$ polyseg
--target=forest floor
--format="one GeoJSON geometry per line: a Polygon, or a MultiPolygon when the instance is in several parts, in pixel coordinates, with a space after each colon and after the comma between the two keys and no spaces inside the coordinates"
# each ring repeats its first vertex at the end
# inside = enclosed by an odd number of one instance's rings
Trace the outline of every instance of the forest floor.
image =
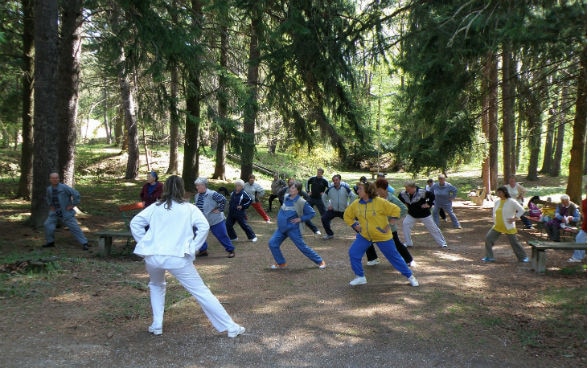
{"type": "MultiPolygon", "coordinates": [[[[173,277],[169,276],[163,336],[151,336],[147,331],[151,316],[146,273],[142,261],[131,254],[132,247],[119,240],[111,257],[98,257],[96,231],[121,225],[111,200],[114,193],[104,188],[82,198],[87,211],[77,217],[93,247],[84,252],[67,230],[58,229],[55,249],[42,249],[44,234],[20,224],[29,206],[24,202],[4,198],[0,213],[0,277],[0,367],[424,367],[586,367],[586,264],[567,264],[571,252],[547,251],[547,274],[537,275],[528,264],[518,263],[505,237],[495,247],[496,264],[482,264],[485,234],[491,226],[491,210],[462,199],[455,201],[455,209],[464,229],[453,229],[449,221],[440,225],[450,247],[440,250],[420,223],[414,230],[415,247],[410,249],[417,264],[413,270],[421,285],[415,288],[382,258],[379,266],[365,267],[368,284],[356,287],[347,285],[352,278],[347,252],[355,234],[339,219],[332,220],[336,238],[325,242],[306,230],[304,239],[327,261],[327,269],[321,271],[287,240],[282,246],[289,265],[285,270],[269,270],[273,261],[267,245],[276,223],[266,224],[250,209],[250,222],[260,241],[236,241],[236,257],[229,260],[216,240],[209,236],[209,257],[196,259],[195,267],[235,321],[248,328],[245,334],[233,340],[215,331],[197,304],[173,277]]],[[[540,236],[539,231],[519,232],[521,241],[540,236]]],[[[236,229],[240,238],[246,238],[240,229],[236,229]]],[[[313,220],[322,229],[319,218],[313,220]]]]}

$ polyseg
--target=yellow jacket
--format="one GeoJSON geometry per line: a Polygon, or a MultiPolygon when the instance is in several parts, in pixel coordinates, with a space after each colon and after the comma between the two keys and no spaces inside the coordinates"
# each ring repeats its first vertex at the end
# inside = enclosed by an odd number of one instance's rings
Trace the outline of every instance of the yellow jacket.
{"type": "Polygon", "coordinates": [[[344,213],[344,220],[350,227],[357,223],[361,226],[360,234],[365,238],[374,242],[390,240],[392,237],[392,232],[389,223],[389,217],[400,218],[400,208],[384,199],[377,197],[366,202],[361,199],[357,199],[348,206],[344,213]]]}

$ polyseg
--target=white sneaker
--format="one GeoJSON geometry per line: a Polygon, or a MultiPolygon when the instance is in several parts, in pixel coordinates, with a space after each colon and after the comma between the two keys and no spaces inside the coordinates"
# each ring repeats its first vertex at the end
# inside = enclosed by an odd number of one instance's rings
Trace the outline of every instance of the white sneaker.
{"type": "Polygon", "coordinates": [[[272,220],[270,220],[264,221],[268,224],[273,223],[270,221],[272,220]]]}
{"type": "Polygon", "coordinates": [[[409,244],[405,243],[404,246],[408,248],[411,247],[413,247],[413,244],[409,244]]]}
{"type": "Polygon", "coordinates": [[[569,258],[567,262],[574,263],[582,262],[582,260],[576,259],[572,257],[573,258],[569,258]]]}
{"type": "Polygon", "coordinates": [[[257,242],[258,240],[257,236],[256,238],[255,236],[252,240],[251,238],[251,242],[257,242]]]}
{"type": "Polygon", "coordinates": [[[443,249],[447,248],[448,247],[447,244],[444,244],[440,247],[443,249]]]}
{"type": "Polygon", "coordinates": [[[372,266],[376,265],[380,263],[379,259],[376,259],[369,261],[366,263],[368,266],[372,266]]]}
{"type": "Polygon", "coordinates": [[[356,276],[356,278],[352,280],[349,284],[352,286],[362,285],[367,283],[367,280],[364,275],[363,277],[356,276]]]}
{"type": "Polygon", "coordinates": [[[234,338],[242,334],[247,330],[242,326],[237,325],[237,327],[235,330],[231,331],[228,332],[228,337],[230,338],[234,338]]]}
{"type": "Polygon", "coordinates": [[[162,335],[162,328],[156,328],[152,326],[149,326],[148,330],[149,332],[150,333],[157,336],[162,335]]]}
{"type": "Polygon", "coordinates": [[[420,286],[419,285],[418,281],[417,280],[414,275],[411,275],[408,279],[411,285],[411,286],[416,287],[420,286]]]}
{"type": "Polygon", "coordinates": [[[231,242],[234,242],[238,241],[238,237],[237,237],[233,239],[230,239],[231,242]]]}
{"type": "Polygon", "coordinates": [[[315,232],[315,235],[319,236],[323,234],[318,230],[315,232]]]}
{"type": "Polygon", "coordinates": [[[408,267],[414,267],[416,266],[416,262],[414,260],[412,261],[406,265],[410,266],[408,267]]]}

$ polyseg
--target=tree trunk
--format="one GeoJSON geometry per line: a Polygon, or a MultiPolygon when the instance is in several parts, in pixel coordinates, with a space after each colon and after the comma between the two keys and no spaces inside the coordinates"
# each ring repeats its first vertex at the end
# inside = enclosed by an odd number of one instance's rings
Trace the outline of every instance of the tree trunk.
{"type": "Polygon", "coordinates": [[[528,72],[531,78],[526,78],[520,82],[524,90],[522,94],[525,102],[523,112],[526,118],[528,127],[527,131],[529,141],[528,145],[529,151],[529,161],[526,179],[530,181],[538,181],[538,170],[539,158],[541,147],[542,121],[541,116],[543,108],[540,100],[540,96],[544,95],[547,83],[541,75],[539,67],[531,64],[529,69],[534,71],[528,72]],[[529,85],[534,84],[537,88],[533,91],[529,85]]]}
{"type": "Polygon", "coordinates": [[[249,176],[253,173],[253,158],[255,147],[255,126],[258,110],[258,99],[259,60],[261,55],[258,42],[260,33],[261,23],[261,16],[257,12],[253,14],[251,22],[247,80],[248,96],[244,111],[243,128],[243,138],[241,161],[241,179],[247,181],[249,176]]]}
{"type": "Polygon", "coordinates": [[[59,173],[63,182],[70,186],[74,186],[75,156],[75,148],[77,137],[77,126],[78,96],[80,73],[81,47],[82,46],[81,37],[83,17],[82,12],[82,0],[63,0],[61,10],[61,35],[59,56],[57,100],[58,130],[59,136],[58,140],[59,154],[59,173]]]}
{"type": "Polygon", "coordinates": [[[514,99],[515,95],[514,86],[513,67],[514,63],[510,46],[506,42],[503,47],[502,60],[503,64],[502,77],[502,100],[503,124],[502,128],[503,136],[503,177],[505,184],[508,180],[508,178],[516,173],[515,158],[515,130],[514,107],[514,99]]]}
{"type": "Polygon", "coordinates": [[[218,102],[218,112],[216,128],[217,138],[215,161],[215,166],[213,178],[222,180],[226,180],[226,151],[228,123],[228,83],[227,78],[224,73],[228,70],[228,26],[226,25],[227,15],[223,14],[221,17],[222,26],[220,32],[220,60],[219,60],[221,71],[219,78],[219,88],[217,96],[218,102]]]}
{"type": "Polygon", "coordinates": [[[34,64],[34,27],[33,0],[22,0],[23,24],[23,31],[22,40],[23,44],[22,89],[22,139],[20,169],[21,173],[18,186],[16,197],[27,200],[31,200],[31,191],[33,179],[33,174],[32,170],[33,164],[33,107],[34,91],[33,86],[34,64]]]}
{"type": "Polygon", "coordinates": [[[585,192],[582,187],[582,179],[585,174],[586,164],[585,160],[586,144],[587,99],[586,83],[587,73],[586,57],[587,51],[586,45],[580,58],[580,71],[578,79],[576,102],[576,109],[574,121],[573,132],[572,147],[570,152],[569,173],[566,192],[574,203],[581,203],[582,197],[585,192]]]}
{"type": "MultiPolygon", "coordinates": [[[[201,86],[200,75],[200,66],[195,53],[194,59],[189,61],[188,82],[186,97],[186,129],[184,147],[184,155],[182,176],[186,189],[188,190],[194,187],[194,182],[199,174],[199,143],[201,86]]],[[[192,0],[192,30],[195,36],[195,43],[199,39],[202,29],[203,16],[202,3],[198,0],[192,0]]]]}
{"type": "Polygon", "coordinates": [[[540,171],[543,174],[547,174],[551,172],[553,164],[553,153],[555,125],[556,124],[559,98],[559,93],[555,93],[554,99],[552,103],[552,107],[549,111],[549,116],[548,120],[547,127],[546,141],[544,149],[543,163],[542,167],[540,171]]]}
{"type": "MultiPolygon", "coordinates": [[[[555,147],[553,155],[553,161],[551,169],[549,175],[553,177],[558,177],[561,172],[561,161],[563,153],[564,140],[565,132],[565,125],[566,115],[564,110],[561,107],[556,113],[556,130],[554,140],[554,145],[555,147]]],[[[561,106],[571,106],[572,104],[567,101],[569,99],[568,90],[568,86],[564,85],[562,89],[561,100],[561,106]]]]}
{"type": "Polygon", "coordinates": [[[498,111],[497,100],[498,72],[496,55],[493,53],[488,53],[485,60],[484,71],[482,86],[483,99],[482,104],[483,108],[482,119],[482,128],[487,142],[488,152],[483,162],[482,175],[483,188],[489,193],[497,186],[498,166],[497,158],[498,148],[497,140],[498,138],[497,117],[498,111]]]}
{"type": "Polygon", "coordinates": [[[179,81],[178,72],[178,64],[173,60],[170,64],[170,70],[171,76],[170,85],[171,95],[169,99],[170,121],[170,133],[169,156],[169,165],[166,174],[174,174],[178,173],[178,153],[179,135],[180,119],[177,106],[179,81]]]}
{"type": "Polygon", "coordinates": [[[135,102],[133,92],[133,88],[130,81],[129,75],[125,66],[125,58],[124,51],[121,47],[121,58],[119,66],[119,83],[121,91],[122,104],[124,116],[124,125],[127,131],[126,137],[128,140],[128,146],[127,150],[128,154],[127,163],[125,174],[125,179],[134,179],[137,177],[139,169],[139,154],[138,134],[135,102]]]}
{"type": "Polygon", "coordinates": [[[35,59],[34,100],[37,101],[34,110],[34,144],[33,179],[31,209],[31,225],[36,228],[41,227],[48,213],[48,206],[46,202],[45,193],[49,174],[58,169],[58,158],[56,137],[57,133],[57,117],[55,109],[56,99],[56,70],[58,58],[58,8],[56,0],[47,0],[45,1],[35,1],[34,9],[35,59]]]}

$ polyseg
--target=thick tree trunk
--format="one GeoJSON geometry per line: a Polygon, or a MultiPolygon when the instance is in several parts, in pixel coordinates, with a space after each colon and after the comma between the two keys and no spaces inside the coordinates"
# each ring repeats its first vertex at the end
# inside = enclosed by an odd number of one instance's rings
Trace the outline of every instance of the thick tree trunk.
{"type": "Polygon", "coordinates": [[[22,40],[23,44],[22,89],[22,139],[20,169],[21,173],[18,186],[16,197],[28,200],[31,200],[31,191],[33,179],[33,174],[32,170],[33,166],[33,103],[34,97],[33,93],[34,57],[34,27],[33,0],[22,0],[23,24],[23,31],[22,40]]]}
{"type": "Polygon", "coordinates": [[[34,146],[32,199],[31,204],[31,225],[36,228],[41,227],[48,213],[48,206],[45,199],[45,192],[48,181],[49,174],[58,169],[57,134],[57,117],[55,109],[56,99],[56,72],[58,57],[58,11],[57,0],[47,0],[45,1],[35,1],[34,11],[35,17],[34,33],[35,37],[35,63],[34,98],[36,102],[34,110],[34,146]]]}
{"type": "Polygon", "coordinates": [[[498,155],[498,109],[497,103],[498,87],[498,72],[496,55],[493,53],[489,53],[486,58],[484,68],[483,87],[483,109],[482,122],[483,130],[487,143],[488,151],[483,163],[482,179],[484,188],[488,194],[497,186],[498,168],[497,153],[498,155]]]}
{"type": "MultiPolygon", "coordinates": [[[[553,157],[553,161],[551,169],[549,175],[553,177],[558,177],[561,173],[561,163],[563,152],[565,133],[566,115],[564,110],[560,108],[557,112],[556,119],[556,131],[554,145],[555,147],[553,157]]],[[[562,89],[562,95],[561,106],[569,106],[573,105],[569,102],[568,86],[564,86],[562,89]]]]}
{"type": "Polygon", "coordinates": [[[59,57],[57,101],[58,129],[59,137],[58,141],[59,153],[59,172],[63,182],[71,186],[74,186],[75,154],[75,148],[77,137],[77,126],[78,96],[80,73],[81,48],[82,44],[81,37],[83,17],[82,12],[82,0],[63,0],[61,8],[61,33],[59,57]]]}
{"type": "Polygon", "coordinates": [[[136,113],[136,108],[133,87],[130,81],[128,69],[125,65],[126,61],[126,58],[123,47],[120,51],[121,52],[119,63],[119,84],[121,92],[122,105],[124,120],[124,125],[126,129],[127,149],[128,155],[125,175],[125,179],[134,179],[137,177],[139,170],[139,154],[138,131],[136,113]]]}
{"type": "MultiPolygon", "coordinates": [[[[228,67],[228,26],[224,23],[221,27],[220,38],[220,62],[221,73],[219,79],[219,90],[217,95],[218,103],[218,114],[216,128],[217,136],[217,140],[215,160],[215,166],[213,178],[224,180],[226,179],[226,151],[228,123],[228,83],[227,78],[224,74],[228,67]]],[[[228,18],[225,14],[222,18],[226,19],[228,18]]]]}
{"type": "Polygon", "coordinates": [[[556,119],[557,121],[559,93],[555,93],[554,99],[552,103],[552,107],[549,111],[549,116],[547,124],[547,128],[546,141],[544,149],[543,162],[542,167],[539,173],[546,174],[551,172],[553,164],[553,153],[556,119]]]}
{"type": "Polygon", "coordinates": [[[579,204],[585,191],[582,187],[582,179],[585,174],[586,166],[585,156],[586,148],[586,132],[587,110],[587,93],[586,88],[587,72],[586,57],[587,51],[585,46],[583,52],[580,58],[580,64],[581,66],[578,80],[576,102],[576,111],[574,121],[572,147],[570,152],[569,173],[566,192],[570,197],[572,201],[579,204]]]}
{"type": "Polygon", "coordinates": [[[243,129],[243,138],[241,162],[241,179],[246,181],[253,171],[253,158],[255,147],[255,124],[259,107],[258,106],[258,90],[259,68],[260,49],[258,44],[261,24],[261,16],[254,14],[251,21],[250,33],[249,56],[247,79],[248,96],[244,112],[243,129]]]}
{"type": "Polygon", "coordinates": [[[174,174],[178,173],[178,155],[179,135],[180,119],[177,106],[178,96],[179,79],[177,67],[178,68],[176,61],[172,61],[170,64],[170,70],[171,76],[170,85],[171,95],[169,100],[170,120],[170,133],[169,156],[169,165],[166,174],[174,174]]]}
{"type": "Polygon", "coordinates": [[[515,98],[513,69],[514,63],[511,50],[508,44],[505,44],[502,54],[502,61],[503,65],[502,76],[502,102],[503,124],[502,128],[503,136],[503,178],[506,184],[509,177],[516,173],[515,156],[516,158],[515,147],[515,130],[514,107],[514,98],[515,98]]]}

